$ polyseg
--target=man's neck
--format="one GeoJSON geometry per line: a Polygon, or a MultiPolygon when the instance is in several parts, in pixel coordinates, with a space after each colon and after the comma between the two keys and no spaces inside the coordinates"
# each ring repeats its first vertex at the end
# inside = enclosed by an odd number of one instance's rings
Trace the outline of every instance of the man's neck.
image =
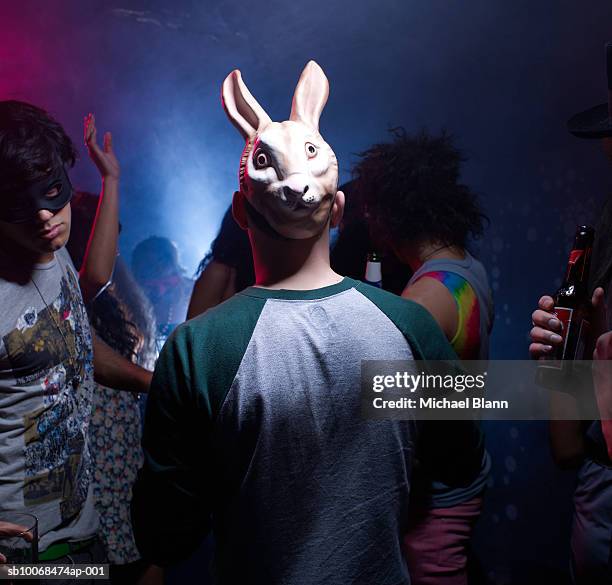
{"type": "Polygon", "coordinates": [[[284,240],[276,239],[255,229],[249,231],[253,253],[256,276],[256,286],[263,288],[275,289],[306,290],[316,289],[335,284],[341,281],[343,277],[331,270],[329,255],[329,229],[326,227],[321,235],[313,238],[297,240],[284,240]]]}
{"type": "Polygon", "coordinates": [[[22,247],[16,245],[12,242],[7,242],[0,239],[0,278],[11,282],[24,283],[29,281],[36,266],[52,262],[54,258],[54,252],[44,253],[36,253],[22,247]]]}
{"type": "Polygon", "coordinates": [[[46,264],[52,262],[54,259],[54,253],[48,253],[41,255],[36,258],[35,264],[46,264]]]}

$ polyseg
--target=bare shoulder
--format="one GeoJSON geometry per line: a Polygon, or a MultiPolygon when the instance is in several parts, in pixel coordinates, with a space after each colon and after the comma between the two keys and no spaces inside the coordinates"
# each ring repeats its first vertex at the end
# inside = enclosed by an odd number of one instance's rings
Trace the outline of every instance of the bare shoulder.
{"type": "Polygon", "coordinates": [[[208,309],[218,304],[227,298],[227,292],[228,285],[232,280],[234,269],[228,265],[212,260],[206,267],[194,284],[190,303],[187,316],[190,319],[204,312],[208,309]]]}
{"type": "Polygon", "coordinates": [[[456,332],[458,325],[458,310],[456,302],[453,296],[444,284],[436,279],[425,276],[420,278],[417,282],[406,287],[402,293],[402,297],[413,301],[419,304],[428,310],[437,322],[449,340],[453,338],[456,332]]]}

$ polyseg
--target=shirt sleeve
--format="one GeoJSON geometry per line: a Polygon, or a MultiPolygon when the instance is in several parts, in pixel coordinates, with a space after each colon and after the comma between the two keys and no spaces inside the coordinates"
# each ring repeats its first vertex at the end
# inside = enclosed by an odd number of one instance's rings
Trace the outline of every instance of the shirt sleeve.
{"type": "Polygon", "coordinates": [[[148,398],[143,435],[144,464],[133,491],[132,516],[136,544],[143,558],[163,567],[190,556],[211,529],[211,518],[215,511],[215,496],[221,492],[218,475],[218,459],[223,456],[222,449],[215,448],[216,419],[237,372],[266,301],[238,294],[200,316],[177,327],[164,346],[156,366],[148,398]]]}
{"type": "Polygon", "coordinates": [[[192,386],[191,345],[187,328],[180,326],[173,334],[165,345],[158,360],[148,398],[143,436],[144,463],[133,490],[132,511],[133,528],[137,546],[143,558],[157,565],[164,566],[187,557],[194,551],[210,529],[210,498],[207,487],[205,464],[210,447],[210,425],[202,424],[203,411],[192,386]]]}
{"type": "Polygon", "coordinates": [[[438,281],[447,289],[454,299],[457,309],[457,326],[456,331],[450,343],[457,354],[461,359],[478,359],[480,351],[480,326],[481,318],[478,297],[469,282],[459,274],[447,270],[428,271],[419,277],[416,282],[424,278],[430,278],[438,281]]]}
{"type": "MultiPolygon", "coordinates": [[[[425,474],[433,480],[442,482],[452,487],[462,487],[470,485],[481,472],[484,452],[484,436],[478,424],[471,420],[428,420],[421,423],[417,448],[419,461],[425,474]]],[[[445,362],[449,368],[460,371],[461,365],[456,354],[435,320],[427,310],[415,302],[401,298],[360,282],[356,288],[380,308],[402,333],[410,345],[416,360],[422,360],[423,367],[427,369],[429,363],[445,362]]]]}

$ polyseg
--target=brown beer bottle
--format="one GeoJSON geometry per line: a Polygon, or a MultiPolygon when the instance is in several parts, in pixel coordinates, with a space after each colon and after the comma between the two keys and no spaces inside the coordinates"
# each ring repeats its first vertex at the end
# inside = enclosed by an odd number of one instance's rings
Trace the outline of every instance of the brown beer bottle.
{"type": "Polygon", "coordinates": [[[554,314],[564,327],[561,333],[563,340],[562,345],[558,346],[552,356],[552,360],[580,360],[589,359],[591,316],[592,310],[588,288],[588,282],[594,237],[594,230],[591,226],[578,226],[573,247],[570,253],[565,278],[555,297],[555,303],[554,314]]]}

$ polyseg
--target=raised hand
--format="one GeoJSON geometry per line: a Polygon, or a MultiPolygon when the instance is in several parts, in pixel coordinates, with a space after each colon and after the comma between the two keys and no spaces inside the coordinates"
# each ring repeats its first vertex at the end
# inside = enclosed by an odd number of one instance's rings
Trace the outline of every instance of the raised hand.
{"type": "Polygon", "coordinates": [[[112,136],[110,132],[104,133],[103,149],[97,143],[97,131],[95,123],[95,117],[91,112],[84,120],[84,135],[85,141],[90,157],[98,169],[103,179],[113,179],[118,180],[120,175],[120,166],[113,150],[112,141],[112,136]]]}

